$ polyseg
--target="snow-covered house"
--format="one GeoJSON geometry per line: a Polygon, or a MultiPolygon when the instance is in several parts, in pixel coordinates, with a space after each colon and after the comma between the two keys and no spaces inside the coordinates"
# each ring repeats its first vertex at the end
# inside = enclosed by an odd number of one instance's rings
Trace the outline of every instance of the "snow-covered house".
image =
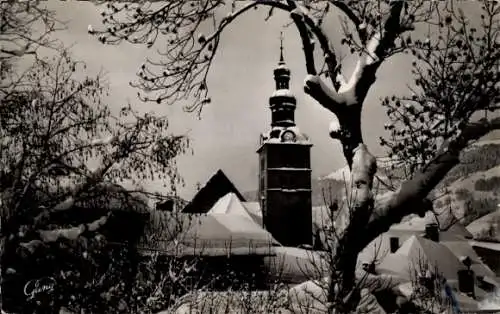
{"type": "Polygon", "coordinates": [[[223,256],[232,255],[267,255],[271,254],[271,248],[279,244],[270,233],[260,226],[257,223],[234,193],[228,193],[216,202],[212,208],[205,214],[198,215],[186,230],[181,230],[165,249],[168,253],[175,252],[175,254],[188,255],[223,256]]]}
{"type": "MultiPolygon", "coordinates": [[[[495,291],[499,285],[494,272],[483,262],[469,242],[471,235],[460,222],[455,222],[444,231],[440,231],[438,222],[432,215],[428,215],[424,218],[416,217],[398,225],[393,226],[390,230],[373,241],[360,254],[358,262],[360,266],[364,264],[374,265],[371,269],[374,273],[388,275],[402,282],[398,287],[401,293],[409,297],[416,292],[417,286],[423,283],[429,276],[437,274],[443,278],[450,294],[462,311],[472,311],[477,312],[482,309],[481,302],[490,297],[495,291]]],[[[440,222],[443,223],[443,218],[439,218],[440,222]]]]}

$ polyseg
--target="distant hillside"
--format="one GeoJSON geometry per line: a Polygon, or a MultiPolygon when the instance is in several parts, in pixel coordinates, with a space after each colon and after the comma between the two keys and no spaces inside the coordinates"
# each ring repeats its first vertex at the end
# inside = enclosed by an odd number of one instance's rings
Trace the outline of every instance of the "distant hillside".
{"type": "MultiPolygon", "coordinates": [[[[440,208],[452,205],[454,213],[459,216],[465,214],[470,215],[464,222],[469,223],[474,219],[495,210],[497,205],[500,201],[500,153],[500,139],[490,136],[482,141],[475,143],[461,154],[461,163],[452,170],[443,180],[434,192],[434,198],[449,190],[448,197],[442,197],[436,200],[435,206],[440,208]]],[[[331,199],[341,197],[346,184],[344,178],[350,179],[347,167],[337,170],[321,178],[312,178],[312,200],[313,206],[320,206],[329,203],[331,199]]],[[[397,185],[397,182],[389,180],[389,171],[379,164],[379,171],[377,176],[381,181],[375,180],[375,187],[382,191],[387,189],[381,182],[397,185]]],[[[247,201],[257,201],[257,190],[242,193],[247,201]]]]}
{"type": "Polygon", "coordinates": [[[474,221],[467,226],[467,230],[473,235],[475,239],[479,240],[488,241],[500,242],[500,209],[497,210],[482,217],[474,221]]]}
{"type": "Polygon", "coordinates": [[[484,171],[479,171],[467,174],[446,186],[446,195],[433,203],[436,208],[451,208],[457,217],[464,217],[464,224],[468,224],[474,220],[479,218],[496,210],[497,206],[500,202],[500,165],[484,171]]]}
{"type": "Polygon", "coordinates": [[[500,143],[494,144],[492,139],[484,142],[479,142],[473,145],[462,153],[461,159],[461,163],[450,172],[441,183],[439,187],[444,187],[457,180],[465,178],[471,174],[482,171],[488,170],[500,164],[500,143]]]}

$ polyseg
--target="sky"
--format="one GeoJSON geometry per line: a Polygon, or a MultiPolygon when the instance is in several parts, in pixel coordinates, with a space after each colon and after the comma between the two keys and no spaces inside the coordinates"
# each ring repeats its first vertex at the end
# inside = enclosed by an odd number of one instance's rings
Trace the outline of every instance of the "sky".
{"type": "MultiPolygon", "coordinates": [[[[110,85],[110,96],[106,99],[112,110],[118,110],[130,100],[134,108],[168,115],[172,131],[176,133],[187,133],[191,140],[191,147],[194,153],[179,157],[179,170],[186,183],[179,191],[181,197],[189,199],[195,194],[197,182],[203,185],[219,168],[224,171],[240,191],[256,190],[258,185],[258,157],[256,153],[260,134],[270,127],[270,112],[268,108],[268,99],[274,89],[273,70],[278,63],[280,31],[284,31],[284,57],[292,73],[291,88],[297,99],[296,123],[301,130],[309,136],[313,144],[311,155],[313,177],[323,176],[345,165],[340,145],[328,136],[328,127],[333,115],[303,92],[303,83],[306,73],[301,43],[296,28],[292,26],[283,28],[290,20],[288,15],[277,11],[268,22],[263,21],[267,13],[266,9],[252,10],[234,22],[222,35],[218,53],[212,66],[208,81],[212,102],[204,108],[200,120],[195,113],[184,112],[180,106],[171,106],[143,103],[137,99],[137,90],[130,86],[129,82],[134,80],[138,69],[147,56],[156,57],[154,50],[125,43],[118,46],[104,45],[86,32],[89,24],[97,28],[101,25],[101,8],[89,2],[48,0],[46,6],[55,9],[58,18],[67,22],[67,29],[54,35],[72,48],[75,58],[86,62],[90,73],[104,69],[110,85]]],[[[411,60],[405,54],[388,60],[378,71],[377,81],[371,88],[366,100],[363,115],[363,133],[370,150],[377,156],[383,153],[377,140],[383,133],[383,125],[386,117],[379,98],[406,90],[410,79],[411,60]]],[[[323,26],[335,46],[340,40],[340,27],[336,13],[323,26]]],[[[342,65],[349,75],[356,60],[347,56],[342,65]]],[[[144,183],[148,189],[162,191],[161,182],[144,183]]]]}

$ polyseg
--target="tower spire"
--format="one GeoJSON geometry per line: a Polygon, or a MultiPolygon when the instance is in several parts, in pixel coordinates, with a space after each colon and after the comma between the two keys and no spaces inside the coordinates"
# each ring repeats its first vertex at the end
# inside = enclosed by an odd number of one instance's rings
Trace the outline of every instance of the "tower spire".
{"type": "Polygon", "coordinates": [[[296,99],[289,89],[290,71],[285,63],[283,53],[283,32],[280,32],[280,59],[278,65],[274,70],[274,77],[276,85],[276,90],[270,98],[270,106],[272,113],[272,126],[280,126],[282,127],[295,126],[294,117],[294,113],[296,105],[296,99]]]}
{"type": "Polygon", "coordinates": [[[281,31],[280,34],[280,58],[279,62],[280,64],[284,64],[283,47],[283,31],[281,31]]]}

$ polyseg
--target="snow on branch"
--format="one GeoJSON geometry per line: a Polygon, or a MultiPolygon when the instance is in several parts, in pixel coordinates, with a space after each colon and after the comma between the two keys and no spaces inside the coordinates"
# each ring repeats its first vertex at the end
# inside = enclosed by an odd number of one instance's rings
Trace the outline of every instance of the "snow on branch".
{"type": "MultiPolygon", "coordinates": [[[[373,206],[373,195],[372,191],[373,182],[377,167],[375,158],[368,150],[365,144],[360,143],[353,151],[352,164],[352,184],[346,187],[347,191],[343,204],[346,220],[342,229],[340,238],[335,244],[335,252],[339,253],[335,263],[335,269],[343,269],[342,279],[343,291],[352,291],[357,257],[360,250],[357,245],[359,236],[359,230],[363,229],[370,217],[373,206]]],[[[332,302],[335,300],[328,300],[332,302]]]]}
{"type": "Polygon", "coordinates": [[[55,212],[58,211],[62,211],[70,209],[74,205],[75,201],[75,198],[72,196],[70,196],[63,201],[59,203],[51,209],[55,212]]]}
{"type": "Polygon", "coordinates": [[[377,53],[378,48],[380,44],[381,34],[377,32],[374,35],[370,40],[366,46],[366,54],[365,58],[361,59],[363,60],[363,65],[371,65],[379,60],[379,56],[377,53]]]}
{"type": "Polygon", "coordinates": [[[339,90],[339,94],[343,95],[346,105],[352,105],[360,103],[363,101],[364,96],[366,93],[358,93],[358,87],[362,79],[363,81],[363,74],[367,69],[367,67],[371,66],[376,63],[380,59],[377,57],[376,50],[380,43],[380,33],[376,33],[369,41],[366,47],[366,52],[360,58],[357,62],[356,66],[349,80],[341,83],[339,90]]]}
{"type": "Polygon", "coordinates": [[[31,50],[27,50],[29,49],[30,44],[27,44],[27,45],[18,49],[12,49],[0,48],[0,52],[3,53],[14,56],[19,57],[21,57],[28,54],[35,54],[35,51],[31,50]]]}
{"type": "Polygon", "coordinates": [[[337,117],[335,115],[329,125],[329,134],[331,138],[336,139],[341,139],[342,134],[341,133],[341,126],[339,121],[337,117]]]}
{"type": "MultiPolygon", "coordinates": [[[[326,65],[327,65],[331,80],[334,85],[336,84],[336,75],[339,71],[339,69],[333,47],[330,42],[328,38],[323,31],[321,27],[321,23],[318,22],[306,7],[300,5],[290,0],[289,2],[291,6],[297,6],[291,12],[292,18],[296,17],[296,19],[300,20],[305,30],[305,26],[307,26],[311,32],[315,35],[319,42],[320,46],[323,51],[325,58],[326,65]]],[[[316,71],[308,71],[308,74],[316,75],[316,71]]],[[[307,37],[303,36],[303,40],[309,40],[309,35],[307,37]]],[[[307,35],[309,32],[307,30],[307,35]]]]}
{"type": "Polygon", "coordinates": [[[58,239],[62,238],[70,240],[75,240],[85,232],[87,231],[94,232],[96,231],[106,224],[111,215],[109,212],[107,215],[103,216],[96,220],[90,223],[86,224],[82,224],[78,226],[69,228],[65,228],[52,230],[43,230],[39,231],[40,239],[42,240],[33,240],[25,243],[21,243],[21,246],[27,249],[32,253],[37,247],[46,243],[56,242],[58,239]]]}
{"type": "Polygon", "coordinates": [[[356,231],[357,226],[365,225],[368,220],[373,202],[373,195],[372,191],[373,183],[377,167],[376,159],[368,150],[367,146],[364,144],[360,144],[353,150],[352,166],[351,175],[352,179],[352,183],[347,186],[346,198],[344,203],[346,207],[345,209],[349,214],[348,220],[349,220],[344,231],[346,236],[356,231]]]}
{"type": "Polygon", "coordinates": [[[91,143],[92,146],[108,145],[110,144],[117,139],[115,136],[109,136],[109,137],[97,139],[92,140],[91,143]]]}
{"type": "Polygon", "coordinates": [[[96,169],[86,176],[83,182],[75,186],[72,190],[69,196],[51,208],[44,211],[38,215],[35,219],[35,224],[39,222],[49,214],[52,212],[65,211],[71,209],[74,205],[80,194],[85,191],[94,184],[98,183],[103,180],[106,173],[113,165],[117,163],[128,155],[128,152],[122,150],[126,150],[126,147],[122,145],[118,145],[117,150],[112,154],[106,158],[101,166],[96,169]]]}
{"type": "Polygon", "coordinates": [[[377,32],[366,42],[362,53],[350,78],[346,84],[342,84],[339,89],[339,93],[344,95],[345,99],[347,105],[360,104],[364,101],[369,89],[376,80],[376,72],[386,56],[386,52],[393,43],[402,30],[400,26],[400,16],[403,5],[403,1],[396,1],[391,4],[390,14],[383,26],[382,32],[377,32]]]}
{"type": "Polygon", "coordinates": [[[347,82],[343,74],[339,72],[338,74],[337,72],[336,79],[335,77],[337,83],[338,82],[340,85],[341,86],[347,84],[347,82]]]}
{"type": "Polygon", "coordinates": [[[361,144],[354,150],[354,154],[351,173],[352,173],[353,181],[356,185],[356,186],[365,185],[371,190],[373,183],[374,177],[376,172],[377,166],[375,157],[369,152],[365,144],[361,144]]]}
{"type": "Polygon", "coordinates": [[[318,75],[314,75],[308,74],[304,81],[304,91],[317,101],[327,109],[335,113],[338,109],[336,105],[341,105],[345,104],[345,98],[343,94],[337,93],[334,89],[329,87],[318,75]]]}
{"type": "MultiPolygon", "coordinates": [[[[352,105],[361,103],[364,99],[369,88],[374,81],[374,77],[369,77],[370,82],[362,82],[362,80],[368,81],[368,78],[366,72],[368,70],[373,72],[377,69],[366,69],[371,67],[375,64],[379,63],[378,51],[381,41],[381,33],[376,33],[367,44],[365,53],[360,57],[352,74],[348,82],[339,72],[334,79],[341,84],[337,92],[325,84],[320,77],[309,75],[305,81],[305,91],[312,97],[323,105],[332,101],[338,104],[352,105]],[[362,84],[366,86],[364,91],[360,92],[359,87],[362,84]],[[325,99],[324,95],[329,96],[325,99]]],[[[330,58],[327,54],[327,58],[330,58]]]]}

